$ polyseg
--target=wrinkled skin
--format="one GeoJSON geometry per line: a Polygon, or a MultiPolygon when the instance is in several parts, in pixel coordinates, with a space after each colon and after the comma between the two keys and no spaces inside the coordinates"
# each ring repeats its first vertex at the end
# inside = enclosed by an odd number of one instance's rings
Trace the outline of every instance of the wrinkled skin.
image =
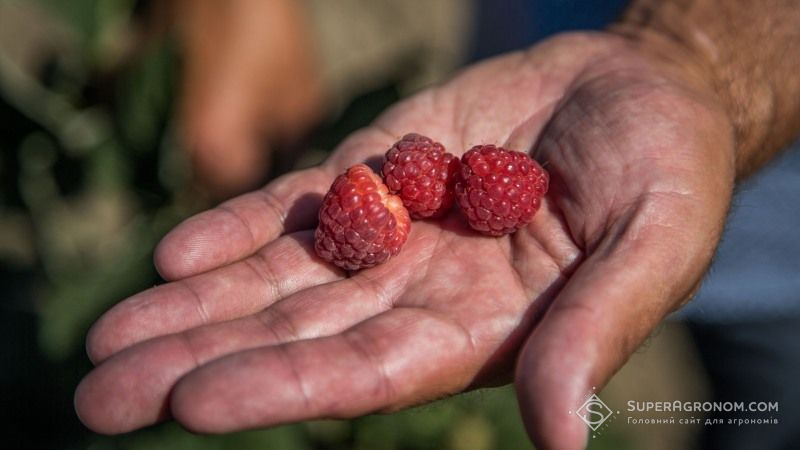
{"type": "Polygon", "coordinates": [[[156,250],[156,265],[168,282],[119,303],[96,323],[87,340],[89,356],[99,366],[83,380],[76,393],[76,409],[86,425],[102,433],[122,433],[170,417],[196,432],[223,432],[323,417],[353,417],[376,411],[389,411],[478,387],[515,380],[524,421],[535,443],[543,449],[576,449],[585,444],[586,425],[567,414],[576,400],[594,386],[600,388],[666,315],[687,300],[711,260],[730,200],[735,172],[730,123],[695,73],[611,34],[575,34],[556,37],[526,52],[511,54],[474,66],[440,88],[428,90],[391,108],[370,127],[349,137],[323,166],[287,175],[262,188],[188,220],[167,235],[156,250]],[[440,141],[457,155],[476,144],[490,143],[531,152],[551,174],[551,190],[532,224],[511,236],[486,238],[470,230],[456,211],[441,222],[415,222],[408,242],[400,254],[383,265],[347,276],[314,256],[311,242],[318,202],[336,174],[353,164],[375,158],[406,132],[419,132],[440,141]]]}

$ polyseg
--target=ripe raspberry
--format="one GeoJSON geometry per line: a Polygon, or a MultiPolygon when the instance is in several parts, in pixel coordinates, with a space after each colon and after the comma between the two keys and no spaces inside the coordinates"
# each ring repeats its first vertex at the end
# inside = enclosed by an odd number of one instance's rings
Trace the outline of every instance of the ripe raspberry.
{"type": "Polygon", "coordinates": [[[319,213],[319,224],[315,233],[315,250],[320,257],[346,270],[355,270],[371,267],[386,261],[389,257],[397,254],[407,239],[410,228],[410,220],[407,211],[399,197],[389,194],[386,185],[367,165],[359,164],[349,168],[346,173],[339,175],[324,198],[319,213]]]}
{"type": "Polygon", "coordinates": [[[491,145],[479,146],[474,147],[462,156],[460,176],[455,188],[457,202],[465,214],[471,227],[487,235],[498,236],[511,233],[531,222],[548,188],[549,176],[539,164],[524,153],[509,150],[491,145]]]}
{"type": "Polygon", "coordinates": [[[451,208],[454,201],[453,189],[457,174],[459,162],[455,156],[447,152],[441,144],[419,134],[407,134],[387,151],[382,173],[390,192],[399,195],[413,219],[421,219],[442,216],[451,208]]]}

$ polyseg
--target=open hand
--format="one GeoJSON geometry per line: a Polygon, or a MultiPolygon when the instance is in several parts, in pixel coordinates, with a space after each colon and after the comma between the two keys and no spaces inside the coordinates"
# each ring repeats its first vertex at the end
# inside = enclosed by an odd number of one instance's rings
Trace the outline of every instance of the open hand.
{"type": "Polygon", "coordinates": [[[524,52],[510,54],[472,67],[445,85],[422,93],[393,107],[370,127],[349,137],[323,166],[283,176],[265,187],[187,220],[165,237],[156,252],[156,265],[169,283],[135,295],[106,312],[90,332],[87,348],[97,367],[76,390],[76,410],[88,427],[103,433],[121,433],[172,417],[193,431],[223,432],[316,418],[340,418],[393,410],[481,386],[511,381],[514,371],[525,423],[541,448],[578,448],[584,443],[586,425],[566,413],[586,389],[604,384],[663,317],[687,299],[707,267],[721,231],[735,176],[729,123],[697,73],[619,36],[600,33],[563,35],[524,52]],[[490,239],[470,230],[456,211],[440,222],[417,221],[402,252],[381,266],[347,275],[313,255],[312,241],[319,201],[335,176],[350,165],[379,157],[401,135],[416,131],[438,140],[457,155],[477,144],[495,144],[532,153],[551,173],[551,189],[533,223],[511,236],[490,239]]]}

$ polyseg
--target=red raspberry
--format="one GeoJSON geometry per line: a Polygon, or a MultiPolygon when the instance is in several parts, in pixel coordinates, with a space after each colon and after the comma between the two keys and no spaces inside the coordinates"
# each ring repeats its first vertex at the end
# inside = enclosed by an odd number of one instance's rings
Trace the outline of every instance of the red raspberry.
{"type": "Polygon", "coordinates": [[[382,173],[390,192],[400,196],[412,218],[420,219],[443,216],[451,207],[454,201],[453,189],[457,174],[459,162],[455,156],[446,152],[443,145],[419,134],[407,134],[387,151],[382,173]]]}
{"type": "Polygon", "coordinates": [[[511,233],[531,222],[541,203],[541,198],[547,193],[549,177],[543,168],[527,154],[489,145],[474,147],[462,156],[460,176],[455,188],[457,202],[465,214],[471,227],[485,234],[497,236],[511,233]]]}
{"type": "Polygon", "coordinates": [[[315,233],[315,250],[320,257],[346,270],[355,270],[371,267],[386,261],[389,257],[397,254],[407,239],[410,228],[410,220],[407,211],[399,197],[389,194],[386,185],[367,165],[359,164],[349,168],[346,173],[339,175],[324,198],[319,213],[319,224],[315,233]]]}

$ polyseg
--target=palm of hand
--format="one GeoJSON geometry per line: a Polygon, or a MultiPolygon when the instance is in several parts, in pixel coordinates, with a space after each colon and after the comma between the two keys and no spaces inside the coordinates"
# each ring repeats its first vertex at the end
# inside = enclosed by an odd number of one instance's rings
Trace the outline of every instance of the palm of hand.
{"type": "Polygon", "coordinates": [[[688,294],[709,260],[725,210],[731,169],[719,152],[707,151],[713,139],[727,139],[717,112],[628,49],[623,52],[617,37],[572,35],[555,39],[524,54],[513,54],[475,67],[439,89],[427,91],[391,109],[373,126],[347,139],[323,168],[297,173],[185,223],[162,242],[156,259],[164,276],[178,281],[141,293],[114,308],[96,324],[87,345],[94,361],[104,361],[79,387],[76,403],[83,420],[96,430],[118,432],[140,427],[171,415],[192,429],[219,432],[319,417],[349,417],[379,410],[390,410],[509,378],[524,340],[529,339],[517,371],[531,380],[521,386],[523,408],[533,412],[528,425],[545,443],[553,426],[577,437],[583,430],[538,416],[535,410],[543,404],[569,405],[592,383],[602,384],[665,314],[688,294]],[[315,205],[308,195],[324,193],[334,176],[348,166],[379,155],[402,134],[413,131],[428,135],[458,154],[479,143],[496,143],[520,150],[537,149],[537,157],[552,173],[552,190],[531,226],[500,239],[478,236],[455,212],[441,222],[414,222],[409,241],[398,256],[383,265],[346,277],[312,256],[311,244],[315,205]],[[722,161],[721,176],[712,179],[705,167],[722,161]]]}

